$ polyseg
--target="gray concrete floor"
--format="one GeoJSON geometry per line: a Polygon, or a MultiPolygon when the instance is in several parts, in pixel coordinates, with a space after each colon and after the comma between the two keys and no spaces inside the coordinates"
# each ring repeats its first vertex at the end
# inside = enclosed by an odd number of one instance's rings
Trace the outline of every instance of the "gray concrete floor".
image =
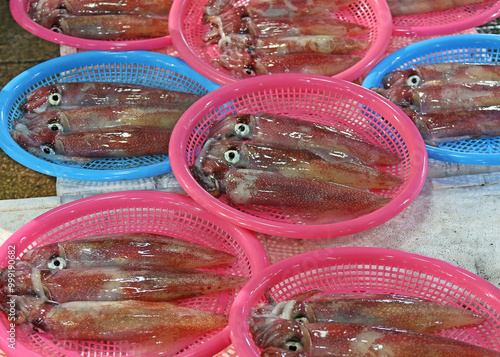
{"type": "MultiPolygon", "coordinates": [[[[2,88],[17,75],[37,64],[52,58],[59,56],[59,45],[41,39],[28,32],[16,23],[10,13],[8,0],[0,0],[0,32],[4,34],[0,38],[0,88],[2,88]]],[[[33,197],[39,197],[55,195],[56,178],[38,173],[23,166],[11,159],[0,149],[0,200],[33,197]]]]}

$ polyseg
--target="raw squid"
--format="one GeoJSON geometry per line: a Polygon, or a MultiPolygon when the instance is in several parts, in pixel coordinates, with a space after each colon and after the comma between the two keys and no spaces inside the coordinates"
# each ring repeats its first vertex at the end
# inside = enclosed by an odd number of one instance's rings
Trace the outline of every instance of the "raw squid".
{"type": "Polygon", "coordinates": [[[434,82],[443,83],[465,83],[485,81],[500,81],[500,66],[493,64],[465,63],[447,63],[436,63],[415,65],[408,69],[389,72],[383,77],[382,82],[384,88],[389,88],[399,86],[405,86],[416,87],[434,82]]]}
{"type": "Polygon", "coordinates": [[[278,319],[271,322],[263,329],[254,334],[254,343],[264,350],[261,355],[266,357],[291,356],[325,357],[330,356],[375,357],[481,357],[499,357],[500,353],[495,351],[449,338],[436,335],[374,326],[344,323],[302,323],[288,320],[278,319]]]}
{"type": "Polygon", "coordinates": [[[162,235],[145,233],[124,233],[86,237],[53,243],[33,248],[25,253],[18,263],[41,269],[85,268],[89,267],[122,266],[138,268],[155,267],[200,268],[236,263],[237,258],[229,253],[172,237],[162,235]]]}
{"type": "Polygon", "coordinates": [[[223,327],[228,323],[227,315],[214,312],[179,306],[168,302],[124,301],[82,301],[62,303],[49,302],[38,298],[23,296],[14,297],[19,316],[17,323],[31,324],[37,331],[43,331],[51,335],[54,339],[67,340],[112,341],[122,341],[161,344],[166,352],[175,353],[206,332],[223,327]]]}
{"type": "Polygon", "coordinates": [[[425,142],[430,145],[436,146],[440,143],[469,139],[475,139],[486,136],[500,136],[500,108],[489,109],[470,111],[449,111],[437,112],[430,114],[424,114],[414,111],[405,111],[416,125],[420,132],[425,142]]]}
{"type": "Polygon", "coordinates": [[[268,113],[246,114],[232,113],[213,125],[210,131],[210,137],[220,139],[240,138],[250,140],[256,144],[274,144],[279,142],[281,146],[296,148],[310,148],[327,150],[331,152],[355,157],[368,164],[397,165],[401,160],[398,156],[382,148],[361,140],[344,132],[340,132],[333,128],[315,123],[280,115],[268,113]]]}
{"type": "Polygon", "coordinates": [[[31,0],[28,14],[34,21],[45,27],[50,27],[55,21],[57,17],[65,15],[92,15],[115,14],[155,15],[168,15],[173,1],[145,0],[51,0],[31,0]]]}
{"type": "Polygon", "coordinates": [[[444,0],[440,1],[426,0],[414,1],[416,0],[387,0],[392,16],[405,16],[447,10],[454,8],[480,3],[485,0],[444,0]]]}
{"type": "Polygon", "coordinates": [[[401,184],[402,180],[390,174],[363,164],[356,159],[319,149],[315,150],[299,149],[278,146],[280,144],[270,145],[256,144],[239,140],[219,140],[215,141],[212,139],[207,141],[200,157],[200,169],[206,174],[221,177],[232,167],[277,172],[282,174],[337,183],[358,188],[388,188],[401,184]]]}
{"type": "Polygon", "coordinates": [[[223,37],[219,43],[219,51],[222,53],[227,53],[231,54],[235,51],[248,51],[255,55],[261,56],[272,55],[306,54],[311,53],[330,54],[347,55],[366,50],[370,45],[369,41],[340,36],[322,35],[304,35],[284,37],[258,38],[249,34],[230,34],[223,37]]]}
{"type": "Polygon", "coordinates": [[[247,281],[246,277],[202,271],[193,269],[164,267],[144,268],[112,267],[90,267],[71,269],[40,269],[29,267],[22,267],[15,270],[15,284],[14,289],[8,289],[7,277],[10,272],[8,268],[4,268],[0,274],[0,290],[5,295],[23,295],[36,296],[61,303],[72,301],[107,301],[130,300],[153,301],[167,301],[198,296],[229,289],[242,285],[247,281]]]}
{"type": "Polygon", "coordinates": [[[441,143],[467,139],[475,139],[486,136],[500,136],[500,66],[496,64],[458,63],[436,63],[430,64],[417,65],[410,69],[390,72],[385,75],[382,80],[383,88],[371,88],[376,92],[380,94],[402,108],[414,122],[419,130],[426,144],[436,146],[441,143]]]}
{"type": "Polygon", "coordinates": [[[415,110],[422,113],[431,113],[439,111],[449,111],[471,110],[483,107],[500,106],[500,82],[492,82],[482,81],[484,82],[462,83],[448,83],[432,84],[415,87],[393,87],[386,90],[375,90],[379,93],[400,107],[415,110]]]}
{"type": "MultiPolygon", "coordinates": [[[[267,0],[251,0],[245,7],[245,13],[251,17],[293,17],[313,15],[323,14],[329,12],[334,12],[341,8],[351,4],[356,0],[267,0]]],[[[218,15],[225,12],[230,12],[234,10],[235,0],[209,0],[206,6],[203,7],[203,17],[206,21],[210,16],[218,15]]]]}
{"type": "MultiPolygon", "coordinates": [[[[329,294],[313,297],[310,301],[289,300],[263,309],[269,310],[279,318],[310,323],[317,322],[352,323],[367,325],[373,325],[420,332],[433,332],[454,327],[482,324],[485,318],[469,310],[449,305],[445,305],[428,300],[406,296],[390,294],[344,295],[329,294]]],[[[259,309],[256,309],[256,317],[259,317],[259,309]]],[[[267,313],[262,316],[271,316],[267,313]]]]}
{"type": "Polygon", "coordinates": [[[28,113],[13,122],[14,126],[11,136],[24,147],[39,147],[50,143],[53,147],[57,132],[79,132],[103,128],[117,128],[127,126],[162,128],[173,130],[174,126],[187,107],[182,105],[175,105],[161,106],[134,106],[130,105],[102,106],[88,106],[69,108],[49,109],[39,113],[28,113]]]}
{"type": "Polygon", "coordinates": [[[168,17],[154,16],[146,16],[123,14],[107,14],[105,15],[84,15],[78,16],[69,15],[59,17],[51,27],[54,31],[70,36],[87,39],[100,40],[128,40],[146,38],[155,38],[169,35],[168,26],[168,17]]]}
{"type": "Polygon", "coordinates": [[[328,76],[333,76],[346,70],[360,61],[364,57],[356,55],[342,55],[315,53],[299,53],[284,55],[276,55],[254,56],[244,51],[232,50],[222,54],[219,58],[213,59],[214,65],[217,67],[229,70],[232,76],[236,78],[246,78],[258,75],[264,75],[280,73],[301,73],[314,74],[328,76]]]}
{"type": "Polygon", "coordinates": [[[231,169],[212,187],[203,187],[214,195],[225,193],[229,203],[235,205],[245,205],[274,207],[280,209],[297,223],[322,223],[355,218],[373,211],[387,204],[391,199],[367,191],[333,183],[281,174],[275,172],[245,169],[231,169]]]}
{"type": "Polygon", "coordinates": [[[23,109],[28,112],[40,112],[53,107],[68,107],[102,105],[150,105],[150,106],[176,103],[190,105],[201,97],[199,94],[181,92],[133,84],[109,82],[67,82],[65,83],[58,83],[38,88],[27,95],[23,109]]]}
{"type": "Polygon", "coordinates": [[[287,17],[269,18],[254,18],[237,16],[235,19],[223,19],[217,15],[209,19],[211,27],[206,33],[202,35],[202,39],[206,42],[217,40],[226,35],[233,34],[244,34],[246,33],[259,38],[295,36],[304,35],[329,35],[334,36],[357,35],[365,34],[369,32],[369,28],[360,24],[343,21],[330,17],[322,17],[308,16],[292,18],[287,17]]]}
{"type": "MultiPolygon", "coordinates": [[[[168,155],[168,147],[172,130],[167,128],[140,126],[127,126],[123,127],[96,129],[92,129],[84,131],[62,132],[56,132],[52,141],[38,147],[33,145],[30,141],[23,142],[23,136],[13,138],[21,145],[26,147],[26,150],[36,156],[63,161],[69,161],[76,160],[130,157],[135,157],[151,155],[168,155]]],[[[52,131],[47,128],[46,131],[52,131]]]]}
{"type": "Polygon", "coordinates": [[[22,117],[14,121],[16,123],[25,124],[28,130],[33,130],[39,128],[48,128],[54,131],[60,131],[65,132],[96,128],[116,127],[129,125],[136,126],[164,127],[172,129],[178,120],[187,109],[186,105],[170,104],[172,105],[154,106],[141,106],[123,105],[101,106],[84,106],[80,107],[51,109],[38,113],[27,113],[22,117]]]}

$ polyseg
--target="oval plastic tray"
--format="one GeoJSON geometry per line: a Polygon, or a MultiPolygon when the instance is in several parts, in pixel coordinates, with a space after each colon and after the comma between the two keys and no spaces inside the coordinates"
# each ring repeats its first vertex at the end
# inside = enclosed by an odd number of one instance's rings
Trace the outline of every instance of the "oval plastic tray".
{"type": "Polygon", "coordinates": [[[425,180],[427,171],[427,157],[423,140],[410,120],[400,109],[369,90],[346,81],[327,77],[293,74],[278,74],[269,76],[256,77],[222,87],[206,95],[187,110],[180,119],[172,134],[170,145],[171,162],[173,173],[188,194],[201,205],[216,214],[236,224],[262,233],[295,238],[326,238],[351,234],[372,228],[394,217],[413,201],[420,191],[425,180]],[[392,189],[382,190],[381,194],[393,199],[387,205],[366,215],[354,219],[328,224],[295,224],[285,215],[273,208],[263,208],[241,206],[235,207],[228,205],[223,196],[215,198],[203,189],[191,174],[189,166],[193,164],[209,133],[212,123],[222,120],[228,113],[256,113],[261,111],[282,114],[338,128],[347,128],[358,134],[367,141],[394,153],[402,159],[401,163],[385,169],[404,180],[403,184],[392,189]]]}
{"type": "MultiPolygon", "coordinates": [[[[218,58],[219,54],[216,45],[207,46],[201,39],[201,35],[206,32],[208,26],[202,23],[202,8],[207,0],[175,0],[172,6],[169,27],[173,45],[185,61],[196,70],[216,82],[222,84],[234,83],[240,80],[231,76],[230,71],[216,68],[212,63],[213,59],[218,58]]],[[[363,58],[352,67],[334,76],[336,78],[348,80],[353,80],[364,74],[382,58],[389,44],[392,30],[392,19],[387,4],[384,0],[359,0],[353,4],[338,11],[334,15],[337,19],[363,24],[371,29],[367,39],[372,42],[370,48],[363,54],[363,58]]],[[[249,0],[237,3],[244,4],[249,0]]]]}
{"type": "Polygon", "coordinates": [[[237,355],[241,357],[258,357],[260,353],[251,336],[248,323],[252,308],[263,302],[267,302],[267,293],[277,302],[289,300],[298,294],[314,290],[319,290],[325,293],[348,294],[397,294],[417,297],[472,310],[486,317],[485,321],[478,326],[445,330],[441,334],[448,337],[500,351],[500,290],[485,280],[461,268],[443,261],[415,254],[390,249],[349,247],[320,250],[298,255],[275,263],[254,276],[238,294],[230,313],[231,338],[237,355]]]}
{"type": "MultiPolygon", "coordinates": [[[[362,84],[364,88],[382,87],[382,79],[385,74],[395,70],[400,70],[410,68],[414,65],[419,64],[449,62],[472,63],[495,63],[500,62],[500,39],[499,35],[477,34],[468,35],[454,35],[435,38],[422,41],[415,43],[396,51],[385,58],[368,73],[362,84]]],[[[441,144],[437,147],[426,145],[429,158],[462,164],[479,165],[500,165],[500,137],[487,137],[477,139],[463,140],[441,144]]]]}
{"type": "Polygon", "coordinates": [[[148,39],[120,40],[93,40],[74,37],[55,32],[50,29],[44,27],[33,21],[27,14],[31,0],[11,0],[9,5],[11,14],[17,23],[26,30],[36,36],[48,41],[62,45],[91,50],[105,50],[120,51],[147,50],[164,47],[172,44],[170,36],[166,36],[148,39]]]}
{"type": "Polygon", "coordinates": [[[59,82],[99,81],[106,82],[124,82],[200,94],[204,95],[220,86],[202,76],[193,70],[181,59],[158,53],[142,51],[118,52],[89,51],[52,59],[28,69],[9,82],[0,92],[0,102],[2,106],[0,113],[0,146],[10,157],[26,167],[48,175],[67,178],[92,181],[134,179],[157,175],[171,171],[169,158],[165,155],[97,160],[86,163],[69,163],[56,160],[48,160],[37,157],[25,150],[14,141],[9,132],[12,128],[12,121],[22,115],[20,108],[26,96],[37,88],[59,82]]]}
{"type": "Polygon", "coordinates": [[[393,22],[394,28],[392,33],[396,36],[431,36],[446,35],[462,31],[482,25],[500,16],[500,0],[484,0],[484,2],[442,11],[404,16],[393,16],[393,22]]]}
{"type": "MultiPolygon", "coordinates": [[[[25,225],[13,234],[0,248],[0,266],[7,267],[11,258],[9,251],[13,250],[16,259],[33,247],[81,237],[115,233],[140,232],[160,234],[174,237],[228,252],[238,257],[238,261],[230,266],[218,268],[217,272],[251,277],[268,265],[266,253],[259,241],[252,232],[236,227],[206,211],[189,198],[183,195],[153,191],[127,191],[93,196],[68,203],[39,216],[25,225]]],[[[116,356],[145,355],[149,356],[162,354],[160,349],[122,342],[59,341],[50,339],[46,334],[23,330],[19,328],[15,329],[15,349],[9,348],[8,332],[9,324],[4,314],[0,314],[0,349],[12,356],[68,356],[111,355],[116,356]]],[[[212,356],[230,344],[228,327],[207,333],[176,356],[212,356]]],[[[178,301],[180,305],[228,314],[238,288],[217,293],[178,301]]]]}

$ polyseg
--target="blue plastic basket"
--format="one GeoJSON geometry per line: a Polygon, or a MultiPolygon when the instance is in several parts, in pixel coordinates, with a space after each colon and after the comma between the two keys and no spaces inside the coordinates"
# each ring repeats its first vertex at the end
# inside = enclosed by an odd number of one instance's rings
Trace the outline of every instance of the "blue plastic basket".
{"type": "MultiPolygon", "coordinates": [[[[362,84],[364,88],[382,87],[382,79],[385,74],[395,70],[401,70],[409,68],[416,64],[425,63],[455,62],[494,63],[500,62],[500,36],[485,34],[473,34],[471,35],[454,35],[429,39],[412,44],[389,55],[369,72],[362,84]]],[[[439,144],[439,148],[426,145],[429,158],[453,163],[476,165],[500,165],[500,137],[484,137],[484,138],[464,140],[439,144]]]]}
{"type": "Polygon", "coordinates": [[[20,108],[28,94],[40,87],[60,82],[77,82],[86,81],[119,82],[137,84],[204,95],[221,86],[196,72],[181,59],[171,56],[153,52],[139,51],[118,52],[90,51],[55,58],[30,68],[13,79],[0,92],[0,102],[2,106],[0,113],[0,146],[12,159],[33,170],[52,176],[82,180],[98,181],[111,180],[134,179],[157,175],[172,171],[168,155],[147,156],[130,158],[117,158],[96,160],[86,163],[72,163],[40,158],[26,151],[14,141],[9,132],[12,128],[13,120],[22,115],[20,108]]]}

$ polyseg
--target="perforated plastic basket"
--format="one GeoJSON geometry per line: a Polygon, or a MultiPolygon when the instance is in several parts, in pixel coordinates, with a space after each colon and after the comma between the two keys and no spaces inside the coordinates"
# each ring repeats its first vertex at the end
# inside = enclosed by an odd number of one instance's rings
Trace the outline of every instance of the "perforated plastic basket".
{"type": "Polygon", "coordinates": [[[326,293],[351,294],[398,294],[417,297],[471,310],[485,316],[486,320],[478,326],[446,330],[440,333],[448,337],[495,350],[500,352],[500,290],[485,280],[461,268],[440,260],[396,250],[377,248],[356,248],[349,247],[314,251],[285,259],[268,267],[252,278],[238,294],[230,313],[231,340],[239,357],[260,356],[258,348],[254,343],[249,330],[248,321],[252,308],[263,302],[267,302],[266,293],[278,302],[292,299],[295,295],[316,289],[326,293]]]}
{"type": "Polygon", "coordinates": [[[349,82],[327,77],[293,74],[278,74],[270,76],[256,77],[222,87],[206,95],[186,111],[174,129],[170,143],[171,163],[174,174],[187,193],[198,203],[217,215],[239,225],[259,232],[292,238],[325,238],[351,234],[377,226],[401,212],[419,193],[427,174],[427,158],[422,138],[407,116],[397,107],[370,91],[349,82]],[[274,208],[241,206],[233,207],[227,204],[224,194],[217,199],[203,189],[191,174],[189,166],[193,164],[209,133],[212,123],[222,120],[228,113],[248,113],[267,112],[286,115],[329,126],[349,130],[360,135],[363,139],[398,155],[403,160],[398,165],[381,168],[403,179],[404,183],[394,188],[382,190],[379,194],[392,198],[387,205],[366,215],[354,219],[328,224],[294,224],[287,215],[274,208]]]}
{"type": "Polygon", "coordinates": [[[166,55],[146,51],[115,52],[89,51],[52,59],[31,68],[22,73],[9,82],[0,93],[0,102],[2,106],[0,113],[0,147],[12,158],[24,166],[47,175],[75,179],[97,181],[141,178],[161,174],[171,171],[168,156],[164,155],[95,160],[88,163],[73,163],[39,158],[26,151],[13,140],[9,132],[12,128],[13,120],[22,115],[21,108],[26,96],[37,88],[59,82],[81,82],[86,81],[123,82],[143,85],[204,95],[220,86],[202,76],[193,70],[181,59],[166,55]]]}
{"type": "MultiPolygon", "coordinates": [[[[236,227],[206,211],[187,196],[153,191],[130,191],[98,195],[68,203],[41,215],[25,225],[11,236],[0,249],[1,267],[9,266],[9,250],[14,250],[16,259],[33,247],[88,236],[133,232],[145,232],[170,236],[228,252],[238,257],[238,261],[230,266],[223,266],[212,270],[222,273],[251,277],[268,265],[266,253],[259,241],[252,232],[236,227]]],[[[98,356],[102,355],[125,356],[135,355],[148,356],[156,356],[161,354],[161,348],[120,342],[96,342],[62,341],[52,340],[43,333],[29,332],[16,328],[15,337],[15,349],[8,348],[7,319],[0,313],[0,349],[13,356],[98,356]]],[[[178,356],[211,356],[229,345],[228,327],[206,334],[178,354],[178,356]]],[[[227,314],[239,288],[217,293],[178,301],[179,305],[227,314]]]]}
{"type": "Polygon", "coordinates": [[[18,24],[26,30],[36,36],[51,42],[63,45],[91,50],[110,50],[115,51],[148,50],[167,46],[172,44],[170,36],[165,36],[156,38],[125,40],[93,40],[74,37],[55,32],[50,29],[44,27],[33,21],[27,14],[31,0],[11,0],[9,5],[11,14],[18,24]]]}
{"type": "Polygon", "coordinates": [[[485,0],[479,3],[447,10],[406,16],[393,16],[393,23],[394,27],[393,32],[395,36],[430,36],[445,35],[455,33],[482,25],[500,16],[500,0],[485,0]]]}
{"type": "MultiPolygon", "coordinates": [[[[369,72],[362,84],[365,88],[382,87],[382,79],[385,74],[395,70],[400,70],[410,68],[416,64],[438,63],[445,62],[474,63],[500,63],[500,37],[496,35],[477,34],[469,35],[454,35],[425,40],[412,44],[397,51],[388,56],[369,72]]],[[[437,147],[427,145],[428,156],[433,159],[462,164],[481,165],[500,165],[500,137],[486,137],[477,139],[463,140],[447,143],[442,143],[437,147]]]]}
{"type": "MultiPolygon", "coordinates": [[[[181,57],[196,70],[216,82],[222,84],[232,83],[239,80],[232,76],[229,70],[215,68],[211,60],[219,57],[217,45],[208,46],[202,41],[201,36],[209,27],[202,23],[202,8],[207,0],[175,0],[172,6],[169,26],[172,42],[181,57]]],[[[359,0],[335,13],[334,16],[339,19],[365,25],[371,29],[366,39],[372,42],[370,48],[363,53],[363,58],[352,67],[333,77],[348,80],[353,80],[364,74],[378,62],[383,55],[389,43],[392,29],[392,19],[387,4],[384,0],[359,0]]],[[[238,1],[237,4],[247,4],[249,1],[238,1]]]]}

